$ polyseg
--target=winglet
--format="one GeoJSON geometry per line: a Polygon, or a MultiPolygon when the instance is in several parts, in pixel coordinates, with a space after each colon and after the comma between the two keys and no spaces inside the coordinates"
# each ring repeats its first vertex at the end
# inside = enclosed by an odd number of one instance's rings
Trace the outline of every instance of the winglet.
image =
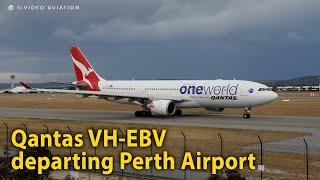
{"type": "Polygon", "coordinates": [[[22,82],[19,83],[27,89],[32,89],[32,88],[29,84],[22,82]]]}

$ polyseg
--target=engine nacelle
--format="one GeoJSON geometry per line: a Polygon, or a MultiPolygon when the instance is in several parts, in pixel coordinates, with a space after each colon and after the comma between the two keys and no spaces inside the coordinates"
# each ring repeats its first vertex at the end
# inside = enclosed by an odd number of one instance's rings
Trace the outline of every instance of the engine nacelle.
{"type": "Polygon", "coordinates": [[[213,111],[221,112],[224,111],[224,108],[218,107],[205,107],[206,110],[213,111]]]}
{"type": "Polygon", "coordinates": [[[152,115],[173,115],[175,113],[176,107],[175,103],[173,101],[169,100],[155,100],[148,104],[147,107],[151,111],[152,115]]]}

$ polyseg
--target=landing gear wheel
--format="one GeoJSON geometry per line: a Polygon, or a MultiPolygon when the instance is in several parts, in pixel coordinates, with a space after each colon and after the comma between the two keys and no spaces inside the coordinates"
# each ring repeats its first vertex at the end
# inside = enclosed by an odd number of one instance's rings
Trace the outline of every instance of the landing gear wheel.
{"type": "Polygon", "coordinates": [[[135,113],[135,117],[148,117],[152,116],[152,113],[149,111],[136,111],[135,113]]]}
{"type": "Polygon", "coordinates": [[[152,115],[151,111],[145,111],[145,117],[151,117],[152,115]]]}
{"type": "Polygon", "coordinates": [[[177,109],[174,114],[174,116],[181,116],[182,114],[182,110],[178,109],[177,109]]]}
{"type": "Polygon", "coordinates": [[[251,107],[246,107],[244,110],[243,118],[245,119],[249,119],[251,117],[250,114],[251,107]]]}
{"type": "Polygon", "coordinates": [[[135,117],[142,117],[142,115],[141,111],[136,111],[135,113],[135,117]]]}
{"type": "Polygon", "coordinates": [[[244,120],[245,119],[249,119],[250,118],[250,114],[246,113],[244,114],[243,115],[244,120]]]}

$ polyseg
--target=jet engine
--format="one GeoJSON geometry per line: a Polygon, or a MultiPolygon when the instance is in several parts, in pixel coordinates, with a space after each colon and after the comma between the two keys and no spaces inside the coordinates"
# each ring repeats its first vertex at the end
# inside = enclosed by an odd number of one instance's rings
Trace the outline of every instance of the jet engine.
{"type": "Polygon", "coordinates": [[[147,107],[151,111],[152,115],[173,115],[175,113],[176,107],[175,103],[173,101],[169,100],[155,100],[148,104],[147,107]]]}

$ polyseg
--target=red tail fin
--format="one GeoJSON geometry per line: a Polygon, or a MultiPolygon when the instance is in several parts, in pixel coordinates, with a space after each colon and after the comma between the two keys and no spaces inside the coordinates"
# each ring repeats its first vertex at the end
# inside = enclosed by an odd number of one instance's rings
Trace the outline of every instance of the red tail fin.
{"type": "Polygon", "coordinates": [[[74,46],[73,48],[72,46],[70,50],[75,72],[77,79],[77,84],[81,85],[86,84],[87,86],[86,88],[87,90],[98,91],[100,90],[99,85],[99,81],[101,80],[100,76],[96,73],[92,67],[89,62],[78,47],[74,46]]]}

